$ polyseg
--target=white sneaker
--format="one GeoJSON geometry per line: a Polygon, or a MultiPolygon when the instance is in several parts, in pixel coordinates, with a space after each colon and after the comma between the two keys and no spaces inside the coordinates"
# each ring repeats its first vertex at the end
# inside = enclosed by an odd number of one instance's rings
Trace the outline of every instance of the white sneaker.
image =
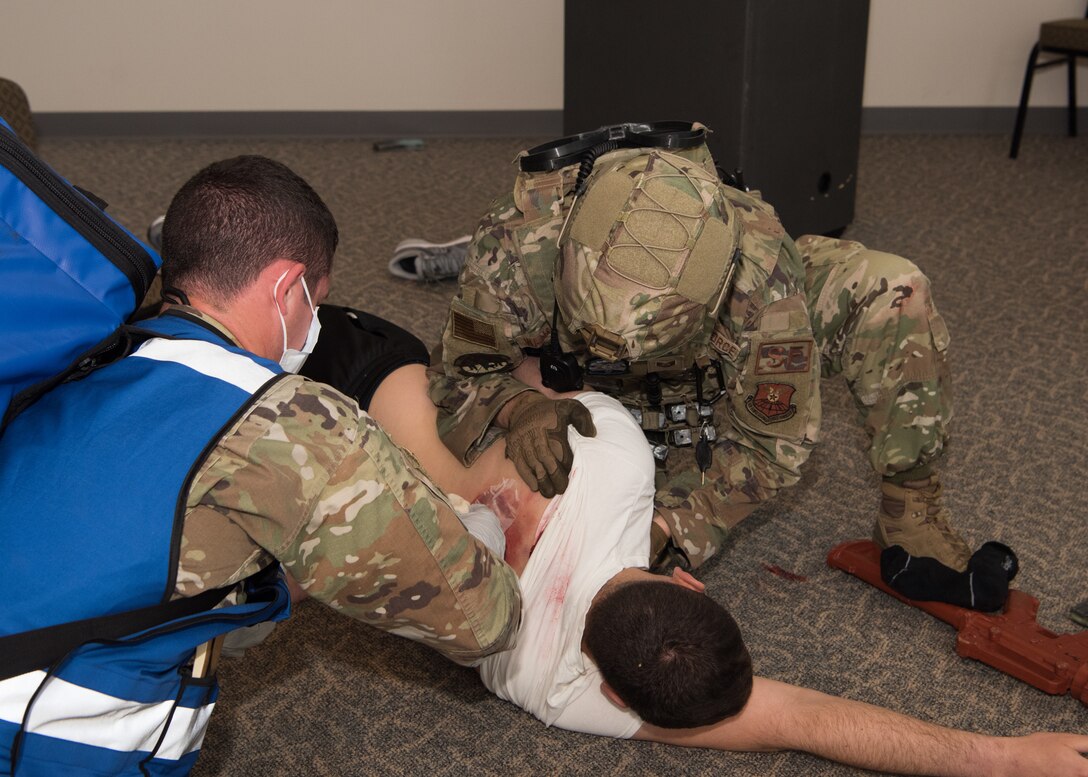
{"type": "Polygon", "coordinates": [[[160,215],[151,222],[147,230],[148,243],[157,251],[161,253],[162,245],[162,228],[165,217],[164,215],[160,215]]]}
{"type": "Polygon", "coordinates": [[[407,239],[397,245],[393,256],[389,263],[389,270],[394,276],[414,281],[433,281],[457,278],[464,263],[467,253],[467,247],[471,237],[467,235],[445,243],[433,243],[420,239],[407,239]]]}

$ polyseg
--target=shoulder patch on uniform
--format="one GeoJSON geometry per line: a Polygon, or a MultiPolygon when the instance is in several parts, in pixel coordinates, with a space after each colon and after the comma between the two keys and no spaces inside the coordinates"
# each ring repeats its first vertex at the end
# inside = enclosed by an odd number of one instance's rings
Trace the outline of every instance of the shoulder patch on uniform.
{"type": "Polygon", "coordinates": [[[755,395],[749,395],[745,401],[746,408],[755,416],[767,424],[777,423],[787,421],[796,414],[797,408],[790,401],[796,389],[791,385],[783,383],[757,383],[755,395]]]}
{"type": "Polygon", "coordinates": [[[472,353],[459,356],[454,361],[454,366],[464,375],[475,376],[510,370],[511,366],[511,359],[503,354],[487,353],[472,353]]]}
{"type": "Polygon", "coordinates": [[[812,341],[774,341],[760,343],[755,368],[755,375],[767,375],[797,373],[806,373],[810,370],[812,341]]]}
{"type": "Polygon", "coordinates": [[[720,320],[715,322],[715,325],[709,339],[709,345],[716,351],[727,358],[731,361],[735,360],[740,350],[740,346],[733,339],[725,325],[720,320]]]}
{"type": "Polygon", "coordinates": [[[491,348],[495,348],[497,343],[494,328],[491,323],[470,317],[456,310],[451,312],[452,336],[464,341],[491,348]]]}
{"type": "Polygon", "coordinates": [[[626,374],[630,372],[630,363],[627,359],[622,359],[615,361],[610,361],[598,357],[587,360],[585,367],[586,374],[594,376],[604,376],[626,374]]]}

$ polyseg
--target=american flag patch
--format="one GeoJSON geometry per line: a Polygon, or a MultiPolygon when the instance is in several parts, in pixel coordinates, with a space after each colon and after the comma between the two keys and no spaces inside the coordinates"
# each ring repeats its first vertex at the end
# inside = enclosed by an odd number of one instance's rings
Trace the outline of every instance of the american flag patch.
{"type": "Polygon", "coordinates": [[[472,318],[456,311],[452,311],[452,334],[454,338],[492,349],[496,349],[496,339],[493,325],[489,323],[472,318]]]}

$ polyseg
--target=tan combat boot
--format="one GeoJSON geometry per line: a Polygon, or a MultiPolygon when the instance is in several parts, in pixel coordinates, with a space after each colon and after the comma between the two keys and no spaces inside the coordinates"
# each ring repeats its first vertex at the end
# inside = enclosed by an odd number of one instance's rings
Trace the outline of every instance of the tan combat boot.
{"type": "Polygon", "coordinates": [[[907,481],[900,485],[884,481],[881,486],[883,496],[879,514],[874,528],[873,541],[882,548],[899,545],[912,555],[935,558],[944,565],[957,571],[964,571],[972,555],[969,547],[958,532],[949,526],[949,513],[940,503],[942,489],[937,474],[919,480],[907,481]]]}

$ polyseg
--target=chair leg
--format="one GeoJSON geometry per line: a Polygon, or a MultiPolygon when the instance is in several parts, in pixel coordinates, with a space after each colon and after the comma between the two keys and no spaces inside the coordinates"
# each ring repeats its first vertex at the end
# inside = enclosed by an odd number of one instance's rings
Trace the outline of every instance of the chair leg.
{"type": "Polygon", "coordinates": [[[1077,111],[1076,88],[1076,71],[1077,59],[1075,55],[1071,54],[1068,57],[1068,135],[1071,137],[1077,137],[1077,111]]]}
{"type": "Polygon", "coordinates": [[[1028,59],[1019,107],[1015,123],[1009,156],[1012,160],[1017,158],[1025,120],[1027,107],[1035,68],[1041,45],[1037,42],[1033,47],[1028,59]]]}

